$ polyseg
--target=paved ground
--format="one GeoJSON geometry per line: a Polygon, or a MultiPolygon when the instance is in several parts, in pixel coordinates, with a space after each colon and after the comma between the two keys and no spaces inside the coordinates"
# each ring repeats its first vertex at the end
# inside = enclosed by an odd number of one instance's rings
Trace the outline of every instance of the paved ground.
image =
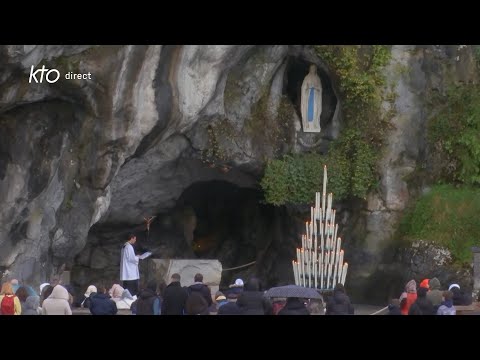
{"type": "MultiPolygon", "coordinates": [[[[384,308],[383,306],[366,305],[360,304],[356,304],[354,305],[355,311],[355,315],[369,315],[374,313],[384,308]]],[[[378,314],[379,315],[386,315],[388,311],[389,310],[385,310],[378,314]]]]}
{"type": "MultiPolygon", "coordinates": [[[[355,315],[368,315],[373,313],[383,308],[381,306],[365,305],[360,305],[356,304],[358,305],[354,305],[355,311],[355,315]]],[[[77,309],[73,309],[73,315],[91,315],[89,310],[87,309],[83,309],[79,308],[77,309]]],[[[119,310],[117,315],[131,315],[131,314],[130,310],[119,310]]],[[[384,310],[380,315],[387,314],[384,310]]]]}

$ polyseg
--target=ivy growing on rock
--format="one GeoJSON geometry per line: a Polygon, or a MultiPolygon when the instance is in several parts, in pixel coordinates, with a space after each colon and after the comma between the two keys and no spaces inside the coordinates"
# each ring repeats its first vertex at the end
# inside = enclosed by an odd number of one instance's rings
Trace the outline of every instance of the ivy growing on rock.
{"type": "Polygon", "coordinates": [[[376,163],[388,129],[391,113],[383,114],[381,110],[382,101],[394,101],[394,97],[382,91],[387,86],[382,68],[389,63],[391,56],[390,49],[386,46],[334,46],[315,45],[314,49],[320,58],[325,61],[339,84],[343,110],[345,118],[345,128],[339,138],[332,142],[328,154],[287,155],[282,159],[273,160],[268,163],[261,184],[265,193],[266,201],[275,205],[309,203],[313,197],[315,192],[321,189],[321,185],[324,163],[329,167],[329,189],[335,194],[335,198],[339,200],[351,197],[365,198],[368,192],[376,183],[376,163]]]}
{"type": "Polygon", "coordinates": [[[403,240],[407,242],[417,240],[430,241],[446,247],[452,254],[454,263],[461,265],[469,265],[471,261],[471,247],[479,245],[478,235],[480,231],[480,223],[477,216],[480,211],[480,190],[469,187],[458,188],[452,185],[435,185],[431,191],[420,198],[411,209],[407,211],[401,222],[400,231],[403,240]]]}
{"type": "Polygon", "coordinates": [[[435,161],[438,165],[435,171],[438,182],[460,183],[470,185],[480,185],[480,89],[479,85],[464,85],[451,87],[444,97],[440,95],[434,101],[436,115],[430,119],[428,128],[429,140],[433,150],[435,161]]]}

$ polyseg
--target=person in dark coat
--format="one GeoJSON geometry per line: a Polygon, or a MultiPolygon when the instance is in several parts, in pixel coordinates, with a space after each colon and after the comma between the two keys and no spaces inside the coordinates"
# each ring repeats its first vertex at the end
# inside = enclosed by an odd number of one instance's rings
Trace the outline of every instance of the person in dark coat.
{"type": "Polygon", "coordinates": [[[263,292],[260,291],[260,281],[256,278],[252,278],[246,283],[244,291],[240,295],[237,300],[237,304],[241,309],[243,315],[273,315],[272,305],[269,299],[264,296],[263,292]]]}
{"type": "Polygon", "coordinates": [[[145,288],[140,291],[138,299],[134,302],[135,304],[135,315],[160,315],[161,301],[159,297],[156,292],[157,286],[156,281],[150,281],[145,288]]]}
{"type": "Polygon", "coordinates": [[[278,315],[310,315],[310,314],[304,303],[303,299],[295,298],[287,298],[286,304],[285,305],[278,313],[278,315]]]}
{"type": "Polygon", "coordinates": [[[461,290],[459,285],[457,284],[451,284],[449,287],[449,292],[450,290],[453,294],[453,305],[456,306],[467,306],[472,304],[473,300],[471,295],[467,294],[461,290]]]}
{"type": "Polygon", "coordinates": [[[433,303],[426,297],[428,289],[424,287],[420,287],[417,292],[417,299],[412,305],[409,310],[408,315],[435,315],[433,303]]]}
{"type": "Polygon", "coordinates": [[[92,315],[116,315],[118,311],[116,304],[110,297],[106,292],[106,287],[103,285],[99,285],[97,288],[97,293],[90,295],[90,311],[92,315]]]}
{"type": "Polygon", "coordinates": [[[199,292],[198,292],[193,291],[188,297],[186,301],[185,309],[187,315],[208,315],[210,314],[208,305],[206,301],[204,296],[199,292]]]}
{"type": "Polygon", "coordinates": [[[240,307],[237,304],[237,295],[234,293],[227,293],[227,298],[228,302],[220,307],[218,310],[217,315],[242,315],[242,311],[240,307]]]}
{"type": "Polygon", "coordinates": [[[400,307],[400,300],[398,299],[391,299],[390,304],[389,302],[388,308],[389,312],[388,315],[402,315],[400,307]]]}
{"type": "Polygon", "coordinates": [[[325,315],[354,315],[354,308],[350,301],[349,297],[346,294],[343,284],[339,283],[334,288],[333,296],[329,298],[327,302],[326,311],[325,315]]]}
{"type": "Polygon", "coordinates": [[[203,275],[199,273],[197,273],[194,278],[194,284],[190,285],[188,288],[188,293],[189,295],[193,293],[194,292],[198,292],[203,296],[206,301],[208,305],[209,308],[213,303],[210,289],[207,285],[203,283],[203,275]]]}
{"type": "Polygon", "coordinates": [[[185,311],[186,302],[188,295],[186,290],[181,287],[180,280],[180,276],[177,272],[171,275],[171,283],[165,288],[164,292],[164,296],[161,308],[161,315],[183,315],[185,311]]]}
{"type": "Polygon", "coordinates": [[[42,306],[45,299],[46,299],[50,296],[53,291],[54,287],[51,285],[47,285],[43,287],[42,292],[40,298],[40,306],[42,306]]]}
{"type": "Polygon", "coordinates": [[[235,283],[230,285],[228,291],[227,289],[227,293],[231,293],[235,295],[235,298],[238,298],[241,293],[243,292],[244,288],[244,283],[242,279],[239,278],[235,280],[235,283]]]}

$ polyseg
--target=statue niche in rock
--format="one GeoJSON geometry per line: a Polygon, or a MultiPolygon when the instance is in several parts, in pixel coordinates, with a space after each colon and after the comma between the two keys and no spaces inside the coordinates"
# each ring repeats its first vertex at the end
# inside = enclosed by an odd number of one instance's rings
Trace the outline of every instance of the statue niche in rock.
{"type": "Polygon", "coordinates": [[[310,66],[309,72],[303,81],[301,89],[301,110],[303,130],[305,132],[321,132],[320,117],[322,110],[322,90],[321,81],[317,73],[317,69],[316,65],[312,64],[310,66]]]}

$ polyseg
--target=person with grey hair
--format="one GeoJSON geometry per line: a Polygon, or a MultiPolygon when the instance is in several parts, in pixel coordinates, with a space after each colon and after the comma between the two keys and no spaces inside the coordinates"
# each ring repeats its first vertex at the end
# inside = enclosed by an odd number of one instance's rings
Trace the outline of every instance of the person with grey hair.
{"type": "Polygon", "coordinates": [[[186,303],[188,295],[186,290],[181,287],[180,279],[182,279],[178,273],[174,273],[171,277],[171,282],[165,289],[164,294],[164,298],[161,307],[161,315],[183,315],[185,312],[186,303]]]}

